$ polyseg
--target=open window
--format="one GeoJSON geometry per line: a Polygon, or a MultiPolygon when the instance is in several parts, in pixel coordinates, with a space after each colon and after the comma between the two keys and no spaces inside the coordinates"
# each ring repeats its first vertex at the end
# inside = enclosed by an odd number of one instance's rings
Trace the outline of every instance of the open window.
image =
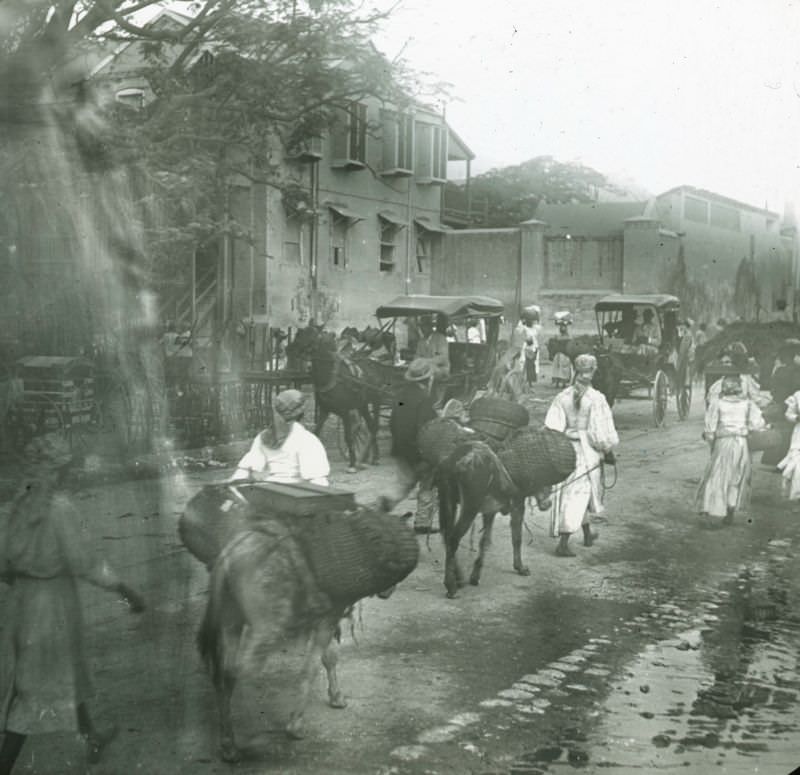
{"type": "Polygon", "coordinates": [[[367,109],[365,104],[354,102],[349,104],[347,108],[337,111],[337,118],[331,131],[332,153],[332,160],[331,165],[336,168],[353,170],[362,169],[366,166],[367,118],[367,109]]]}
{"type": "Polygon", "coordinates": [[[328,204],[330,215],[330,256],[331,264],[334,268],[345,270],[349,264],[349,230],[354,224],[363,219],[363,217],[343,205],[335,204],[328,204]]]}
{"type": "Polygon", "coordinates": [[[447,131],[445,125],[420,122],[415,123],[415,150],[416,164],[415,169],[418,183],[439,184],[445,183],[447,178],[447,131]]]}
{"type": "Polygon", "coordinates": [[[378,214],[380,234],[379,243],[379,271],[388,273],[394,271],[397,255],[397,250],[401,231],[407,224],[395,214],[389,211],[383,211],[378,214]]]}
{"type": "Polygon", "coordinates": [[[440,243],[442,235],[447,229],[441,224],[426,216],[418,216],[414,221],[417,272],[421,274],[429,274],[431,269],[431,262],[435,251],[440,243]]]}
{"type": "Polygon", "coordinates": [[[382,150],[383,154],[381,176],[407,177],[413,174],[414,121],[411,115],[386,110],[382,112],[382,150]]]}

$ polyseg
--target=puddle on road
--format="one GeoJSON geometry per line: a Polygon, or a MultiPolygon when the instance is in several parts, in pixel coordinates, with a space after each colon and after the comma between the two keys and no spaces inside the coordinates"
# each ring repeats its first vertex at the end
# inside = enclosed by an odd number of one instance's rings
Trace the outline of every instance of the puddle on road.
{"type": "Polygon", "coordinates": [[[612,774],[631,770],[692,773],[759,773],[763,775],[788,775],[800,762],[800,686],[797,643],[800,638],[800,579],[796,578],[789,541],[772,541],[756,560],[741,566],[732,578],[690,611],[673,604],[662,605],[640,619],[643,627],[650,621],[656,632],[667,624],[671,635],[650,645],[612,679],[611,691],[599,708],[598,720],[583,742],[566,733],[557,745],[524,754],[510,771],[516,775],[528,772],[547,772],[565,766],[612,774]]]}

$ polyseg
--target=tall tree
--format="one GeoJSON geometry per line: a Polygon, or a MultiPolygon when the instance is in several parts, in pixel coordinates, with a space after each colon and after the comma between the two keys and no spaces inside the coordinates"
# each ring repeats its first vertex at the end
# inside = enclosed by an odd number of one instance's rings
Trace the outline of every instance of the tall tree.
{"type": "Polygon", "coordinates": [[[598,189],[610,190],[622,195],[626,192],[608,180],[606,176],[590,167],[574,162],[561,162],[550,156],[540,156],[517,165],[493,169],[474,178],[471,182],[473,201],[487,201],[488,227],[511,227],[532,218],[540,202],[560,203],[596,201],[598,189]]]}
{"type": "Polygon", "coordinates": [[[232,175],[286,188],[291,201],[296,188],[277,175],[276,151],[321,132],[352,102],[372,93],[401,106],[417,87],[402,61],[388,62],[370,43],[384,16],[353,0],[201,0],[185,17],[171,12],[153,20],[159,5],[152,0],[6,0],[0,7],[0,201],[5,214],[0,233],[0,270],[15,261],[15,286],[0,289],[23,329],[41,331],[23,346],[51,352],[98,331],[120,331],[117,356],[131,380],[145,379],[152,404],[162,392],[153,348],[159,315],[154,279],[176,273],[181,256],[226,234],[248,239],[247,225],[232,222],[226,200],[232,175]],[[141,53],[138,70],[149,85],[147,98],[137,111],[105,99],[104,80],[114,77],[114,57],[129,43],[141,53]],[[67,252],[75,257],[47,282],[36,266],[62,261],[67,252]]]}

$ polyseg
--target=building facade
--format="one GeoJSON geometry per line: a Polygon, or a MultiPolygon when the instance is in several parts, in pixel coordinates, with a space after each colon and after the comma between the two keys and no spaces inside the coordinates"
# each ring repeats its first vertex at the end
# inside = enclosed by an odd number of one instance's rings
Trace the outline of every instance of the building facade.
{"type": "Polygon", "coordinates": [[[534,219],[512,229],[468,229],[445,235],[443,257],[434,274],[433,292],[471,293],[480,291],[503,300],[510,319],[515,320],[521,307],[534,302],[542,306],[546,319],[557,310],[570,309],[576,317],[575,331],[591,331],[594,327],[593,302],[608,293],[674,293],[681,298],[685,312],[698,320],[711,321],[721,317],[766,320],[796,318],[797,228],[777,213],[684,185],[648,201],[553,205],[541,204],[534,219]]]}

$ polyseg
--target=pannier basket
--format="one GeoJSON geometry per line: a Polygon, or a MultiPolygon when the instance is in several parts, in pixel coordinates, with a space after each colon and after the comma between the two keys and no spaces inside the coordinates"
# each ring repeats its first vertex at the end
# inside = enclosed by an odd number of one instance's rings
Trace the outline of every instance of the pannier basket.
{"type": "Polygon", "coordinates": [[[350,605],[365,597],[379,593],[401,581],[415,569],[419,553],[419,544],[415,534],[397,515],[380,513],[364,507],[354,511],[319,514],[309,519],[296,521],[289,527],[302,547],[321,590],[339,604],[350,605]]]}
{"type": "Polygon", "coordinates": [[[475,400],[469,407],[470,426],[480,433],[498,441],[504,440],[515,430],[527,426],[530,421],[528,410],[515,402],[500,398],[483,396],[475,400]]]}
{"type": "Polygon", "coordinates": [[[434,466],[438,466],[452,455],[459,446],[465,442],[475,439],[475,433],[461,426],[457,421],[450,419],[437,418],[425,423],[419,431],[417,441],[419,450],[423,460],[434,466]]]}
{"type": "Polygon", "coordinates": [[[526,496],[534,495],[544,487],[551,486],[563,481],[575,470],[576,458],[574,447],[566,435],[560,432],[545,428],[538,429],[528,428],[518,431],[498,454],[498,456],[521,493],[526,496]]]}
{"type": "Polygon", "coordinates": [[[338,604],[348,606],[363,598],[383,591],[402,580],[414,570],[418,561],[419,547],[416,535],[397,515],[380,513],[367,508],[357,508],[350,492],[321,487],[312,496],[328,502],[329,506],[311,513],[307,507],[308,493],[301,493],[295,498],[284,489],[295,485],[280,485],[279,491],[271,493],[272,485],[236,485],[224,484],[207,486],[191,499],[179,521],[179,536],[190,553],[210,567],[223,549],[237,534],[248,530],[261,531],[268,535],[291,535],[303,551],[320,590],[338,604]],[[331,509],[330,502],[352,502],[352,509],[331,509]],[[250,487],[258,488],[257,493],[250,491],[248,497],[242,496],[250,487]]]}

